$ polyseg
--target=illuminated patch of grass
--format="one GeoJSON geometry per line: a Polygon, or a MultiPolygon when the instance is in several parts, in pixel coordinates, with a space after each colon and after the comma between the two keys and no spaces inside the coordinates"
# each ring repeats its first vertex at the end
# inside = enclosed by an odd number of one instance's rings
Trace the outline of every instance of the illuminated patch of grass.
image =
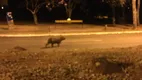
{"type": "MultiPolygon", "coordinates": [[[[29,80],[134,80],[134,79],[138,80],[141,78],[142,70],[142,46],[137,46],[139,47],[118,48],[104,49],[89,49],[83,50],[79,49],[73,50],[56,50],[48,52],[42,52],[36,53],[25,51],[20,51],[10,50],[3,52],[0,53],[0,79],[3,80],[22,80],[20,79],[29,80]],[[122,71],[120,72],[114,71],[110,73],[106,73],[109,72],[109,67],[113,67],[108,64],[110,64],[119,67],[122,71]],[[99,69],[100,67],[102,71],[98,71],[99,69]],[[100,66],[100,65],[104,65],[105,66],[100,66]]],[[[113,70],[117,69],[115,66],[113,70]]]]}

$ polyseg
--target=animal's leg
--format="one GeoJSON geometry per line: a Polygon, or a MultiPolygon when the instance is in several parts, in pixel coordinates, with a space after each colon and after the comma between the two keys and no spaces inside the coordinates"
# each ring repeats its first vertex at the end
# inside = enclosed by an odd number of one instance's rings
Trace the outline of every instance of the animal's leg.
{"type": "Polygon", "coordinates": [[[52,42],[51,46],[53,47],[54,45],[52,42]]]}
{"type": "Polygon", "coordinates": [[[46,43],[45,46],[46,48],[48,45],[48,43],[46,43]]]}
{"type": "Polygon", "coordinates": [[[60,44],[60,43],[57,44],[59,48],[60,44]]]}

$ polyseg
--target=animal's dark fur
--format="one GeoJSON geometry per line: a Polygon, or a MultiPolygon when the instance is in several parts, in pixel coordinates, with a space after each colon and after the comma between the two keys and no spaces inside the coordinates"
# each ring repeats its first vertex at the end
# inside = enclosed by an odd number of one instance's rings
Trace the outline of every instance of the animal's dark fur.
{"type": "Polygon", "coordinates": [[[59,47],[62,41],[66,39],[65,38],[64,36],[59,36],[55,37],[50,37],[47,42],[45,46],[46,48],[50,43],[53,48],[54,44],[57,44],[58,46],[59,47]]]}

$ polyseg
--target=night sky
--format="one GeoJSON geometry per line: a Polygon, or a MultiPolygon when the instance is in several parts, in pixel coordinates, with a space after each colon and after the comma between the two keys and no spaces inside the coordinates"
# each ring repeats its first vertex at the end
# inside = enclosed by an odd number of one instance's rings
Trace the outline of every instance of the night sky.
{"type": "MultiPolygon", "coordinates": [[[[87,9],[86,10],[82,10],[80,5],[77,6],[73,11],[72,15],[72,19],[82,19],[85,21],[83,22],[90,23],[96,23],[94,24],[101,23],[111,23],[111,18],[110,18],[106,20],[102,19],[104,20],[96,19],[95,16],[100,15],[104,15],[102,16],[108,15],[110,17],[112,16],[112,12],[111,9],[108,4],[100,2],[102,0],[90,0],[84,3],[85,7],[84,6],[82,7],[87,9]]],[[[11,11],[13,12],[13,16],[15,21],[33,21],[32,14],[27,10],[26,10],[22,1],[25,1],[23,0],[8,0],[8,6],[6,6],[5,10],[0,10],[0,21],[5,20],[5,16],[3,15],[5,15],[7,11],[11,11]]],[[[54,20],[61,19],[67,19],[66,12],[65,13],[65,8],[63,7],[57,7],[53,9],[51,10],[53,11],[49,11],[44,5],[39,11],[37,14],[39,21],[40,22],[54,22],[54,20]]],[[[127,9],[126,7],[125,16],[126,20],[124,20],[128,23],[131,23],[132,21],[131,6],[130,9],[127,9]]],[[[121,19],[122,13],[121,8],[117,7],[116,10],[116,23],[121,23],[122,20],[121,19]]],[[[127,6],[129,6],[128,4],[127,6]]]]}

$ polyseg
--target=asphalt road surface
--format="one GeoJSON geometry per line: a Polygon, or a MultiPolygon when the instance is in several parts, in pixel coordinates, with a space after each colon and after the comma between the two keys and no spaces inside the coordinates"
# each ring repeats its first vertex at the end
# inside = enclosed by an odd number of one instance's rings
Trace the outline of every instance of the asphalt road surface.
{"type": "Polygon", "coordinates": [[[84,36],[86,35],[80,36],[65,36],[66,38],[67,39],[63,41],[60,47],[58,47],[50,48],[50,44],[48,48],[44,48],[45,44],[46,43],[48,38],[50,37],[46,36],[48,37],[0,37],[0,52],[4,51],[8,49],[11,49],[16,46],[19,46],[27,49],[27,50],[36,52],[37,51],[46,51],[60,49],[60,50],[65,49],[85,49],[89,48],[87,49],[100,48],[104,48],[121,47],[130,47],[140,45],[142,45],[142,34],[112,34],[108,35],[109,34],[105,35],[88,35],[84,36]]]}

